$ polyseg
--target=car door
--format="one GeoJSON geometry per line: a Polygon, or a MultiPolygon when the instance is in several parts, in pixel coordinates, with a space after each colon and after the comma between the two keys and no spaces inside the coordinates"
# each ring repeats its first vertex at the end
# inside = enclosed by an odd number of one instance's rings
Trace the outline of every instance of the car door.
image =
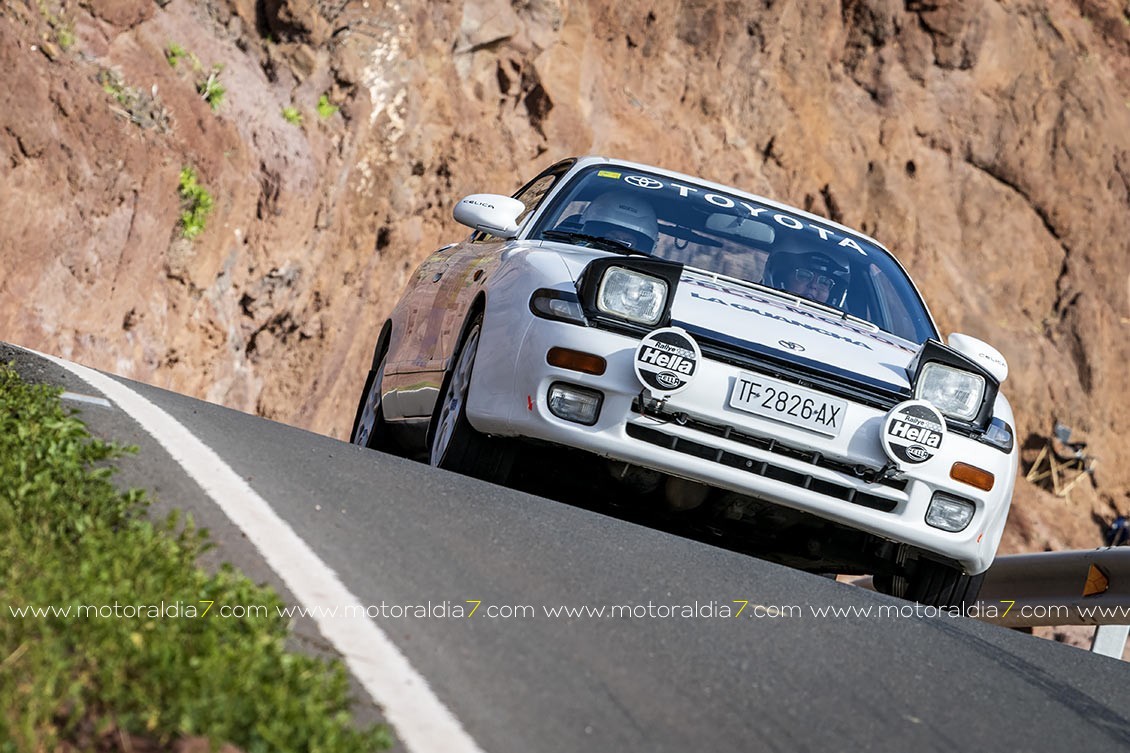
{"type": "MultiPolygon", "coordinates": [[[[430,417],[446,370],[453,359],[472,305],[488,284],[499,265],[502,247],[510,241],[482,232],[475,232],[464,242],[442,248],[427,258],[417,270],[407,292],[394,313],[394,341],[385,373],[386,387],[386,416],[408,419],[430,417]]],[[[575,160],[565,160],[544,171],[513,195],[526,206],[518,218],[519,225],[523,224],[537,209],[575,160]]]]}

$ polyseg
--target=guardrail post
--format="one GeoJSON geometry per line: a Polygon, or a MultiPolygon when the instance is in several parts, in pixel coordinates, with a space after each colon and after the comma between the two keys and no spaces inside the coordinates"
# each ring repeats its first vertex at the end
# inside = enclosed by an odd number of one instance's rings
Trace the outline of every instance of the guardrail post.
{"type": "Polygon", "coordinates": [[[1130,626],[1124,625],[1099,625],[1095,631],[1091,651],[1103,655],[1112,657],[1121,660],[1130,630],[1130,626]]]}

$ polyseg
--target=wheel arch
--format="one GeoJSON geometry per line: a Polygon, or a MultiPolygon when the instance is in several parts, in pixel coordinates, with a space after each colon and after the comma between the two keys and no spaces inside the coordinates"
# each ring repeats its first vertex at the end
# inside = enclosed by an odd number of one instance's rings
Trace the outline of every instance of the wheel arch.
{"type": "Polygon", "coordinates": [[[371,361],[370,370],[376,370],[379,364],[381,357],[388,348],[390,343],[392,331],[392,322],[391,318],[385,321],[378,336],[371,361]]]}
{"type": "Polygon", "coordinates": [[[455,345],[447,361],[444,371],[437,397],[427,429],[425,436],[425,443],[430,446],[433,440],[442,399],[451,376],[451,372],[473,321],[481,314],[485,317],[486,301],[486,291],[479,291],[472,300],[463,319],[455,345]]]}

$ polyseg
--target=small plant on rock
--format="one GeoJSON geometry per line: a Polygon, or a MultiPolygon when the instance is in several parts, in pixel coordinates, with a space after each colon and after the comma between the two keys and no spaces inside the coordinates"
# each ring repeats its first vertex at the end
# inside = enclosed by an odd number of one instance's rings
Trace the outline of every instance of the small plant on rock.
{"type": "Polygon", "coordinates": [[[180,45],[172,41],[165,50],[165,56],[167,61],[170,66],[175,68],[181,60],[190,54],[180,45]]]}
{"type": "Polygon", "coordinates": [[[191,166],[187,166],[181,170],[178,192],[182,202],[182,211],[180,221],[183,237],[188,240],[192,240],[204,231],[207,217],[213,209],[214,201],[211,195],[203,186],[199,185],[196,172],[191,166]]]}
{"type": "Polygon", "coordinates": [[[339,111],[339,107],[331,103],[327,93],[323,93],[319,99],[316,108],[317,113],[322,119],[326,119],[332,116],[339,111]]]}
{"type": "Polygon", "coordinates": [[[210,106],[213,111],[217,110],[222,103],[227,89],[219,82],[219,77],[223,69],[223,64],[214,65],[207,78],[200,80],[197,84],[197,91],[201,96],[210,106]]]}

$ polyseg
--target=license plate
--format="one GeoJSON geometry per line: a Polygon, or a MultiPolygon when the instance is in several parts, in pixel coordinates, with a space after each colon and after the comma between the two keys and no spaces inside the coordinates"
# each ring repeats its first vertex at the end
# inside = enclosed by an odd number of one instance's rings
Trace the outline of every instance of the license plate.
{"type": "Polygon", "coordinates": [[[737,378],[729,400],[729,405],[736,409],[762,416],[830,436],[837,436],[842,427],[847,405],[845,401],[833,399],[808,389],[757,374],[742,372],[737,378]]]}

